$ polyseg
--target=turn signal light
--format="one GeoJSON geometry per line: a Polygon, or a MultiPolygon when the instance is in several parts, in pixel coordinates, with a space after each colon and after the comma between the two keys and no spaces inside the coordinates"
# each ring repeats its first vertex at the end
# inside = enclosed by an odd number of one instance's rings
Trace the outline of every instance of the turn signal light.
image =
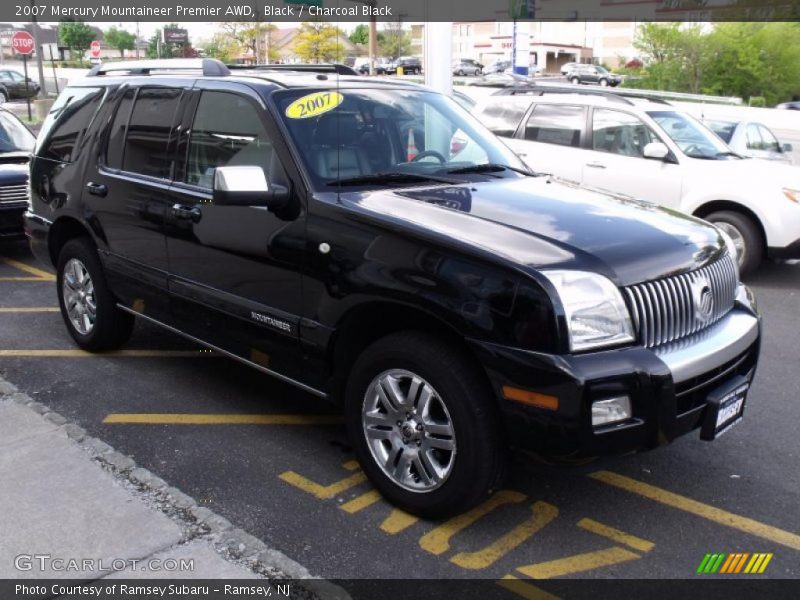
{"type": "Polygon", "coordinates": [[[503,386],[502,391],[505,398],[512,401],[548,410],[558,410],[559,405],[559,401],[558,397],[521,389],[509,386],[503,386]]]}

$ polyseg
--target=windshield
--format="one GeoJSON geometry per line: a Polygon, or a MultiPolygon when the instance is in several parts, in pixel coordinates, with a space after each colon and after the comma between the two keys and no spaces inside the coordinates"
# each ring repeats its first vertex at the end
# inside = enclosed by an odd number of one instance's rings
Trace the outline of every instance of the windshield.
{"type": "Polygon", "coordinates": [[[316,188],[327,189],[341,185],[383,186],[422,183],[433,181],[457,183],[469,179],[499,177],[519,177],[513,169],[526,169],[513,152],[449,97],[431,91],[402,89],[348,89],[312,91],[305,89],[281,91],[274,94],[279,113],[316,188]],[[474,169],[481,165],[506,166],[511,168],[474,169]]]}
{"type": "Polygon", "coordinates": [[[707,126],[726,143],[730,143],[737,123],[725,121],[712,121],[706,120],[702,122],[707,126]]]}
{"type": "Polygon", "coordinates": [[[595,69],[596,69],[598,73],[604,73],[602,74],[608,73],[607,69],[601,66],[596,66],[595,69]]]}
{"type": "Polygon", "coordinates": [[[727,159],[735,156],[727,145],[711,131],[692,117],[683,113],[671,111],[655,111],[648,113],[651,117],[673,141],[685,155],[692,158],[707,159],[727,159]]]}
{"type": "Polygon", "coordinates": [[[0,152],[32,152],[35,142],[35,138],[25,126],[15,117],[7,113],[0,111],[0,152]]]}

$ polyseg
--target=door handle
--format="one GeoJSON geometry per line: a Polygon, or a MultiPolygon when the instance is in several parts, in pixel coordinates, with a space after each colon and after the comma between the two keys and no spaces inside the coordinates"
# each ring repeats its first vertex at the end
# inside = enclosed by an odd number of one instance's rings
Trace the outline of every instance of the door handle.
{"type": "Polygon", "coordinates": [[[598,162],[589,162],[591,163],[586,163],[587,168],[588,167],[600,169],[606,169],[606,165],[602,163],[598,162]]]}
{"type": "Polygon", "coordinates": [[[202,218],[202,212],[198,207],[176,204],[172,206],[171,213],[177,219],[190,221],[197,224],[202,218]]]}
{"type": "Polygon", "coordinates": [[[105,197],[108,193],[108,189],[106,185],[92,182],[88,182],[86,185],[86,188],[89,194],[101,197],[105,197]]]}

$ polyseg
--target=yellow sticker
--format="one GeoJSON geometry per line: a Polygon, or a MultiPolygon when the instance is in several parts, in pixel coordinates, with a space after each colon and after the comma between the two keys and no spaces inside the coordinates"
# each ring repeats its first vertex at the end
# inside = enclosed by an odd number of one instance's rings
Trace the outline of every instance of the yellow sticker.
{"type": "Polygon", "coordinates": [[[285,113],[288,118],[295,119],[303,119],[317,116],[334,109],[340,105],[344,100],[344,96],[337,92],[326,91],[324,92],[316,92],[302,97],[294,101],[286,108],[285,113]]]}

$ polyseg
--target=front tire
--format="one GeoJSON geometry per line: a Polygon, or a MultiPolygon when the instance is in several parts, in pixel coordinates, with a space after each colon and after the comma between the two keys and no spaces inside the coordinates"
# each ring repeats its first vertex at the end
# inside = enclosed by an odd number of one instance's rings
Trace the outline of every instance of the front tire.
{"type": "Polygon", "coordinates": [[[0,90],[0,106],[8,101],[8,95],[6,91],[4,90],[0,90]]]}
{"type": "Polygon", "coordinates": [[[731,237],[737,250],[740,274],[744,276],[751,274],[757,269],[763,260],[764,248],[764,240],[758,226],[748,217],[738,212],[732,211],[719,211],[707,215],[705,219],[721,229],[731,237]]]}
{"type": "Polygon", "coordinates": [[[71,336],[82,349],[92,352],[115,349],[125,343],[130,336],[134,325],[134,316],[121,311],[116,306],[116,300],[110,291],[95,247],[88,238],[76,238],[67,242],[61,250],[57,266],[57,288],[59,304],[64,321],[71,336]]]}
{"type": "Polygon", "coordinates": [[[581,82],[580,81],[578,77],[574,77],[570,79],[570,81],[573,85],[577,85],[581,82]]]}
{"type": "Polygon", "coordinates": [[[367,476],[385,498],[408,512],[427,518],[436,518],[460,513],[486,498],[500,481],[505,464],[504,450],[501,440],[499,420],[488,385],[476,374],[476,370],[458,349],[433,336],[415,332],[402,332],[387,336],[368,347],[356,361],[348,381],[345,403],[346,423],[358,458],[367,476]]]}
{"type": "Polygon", "coordinates": [[[603,87],[608,87],[609,83],[607,79],[601,79],[600,82],[600,86],[603,87]]]}

